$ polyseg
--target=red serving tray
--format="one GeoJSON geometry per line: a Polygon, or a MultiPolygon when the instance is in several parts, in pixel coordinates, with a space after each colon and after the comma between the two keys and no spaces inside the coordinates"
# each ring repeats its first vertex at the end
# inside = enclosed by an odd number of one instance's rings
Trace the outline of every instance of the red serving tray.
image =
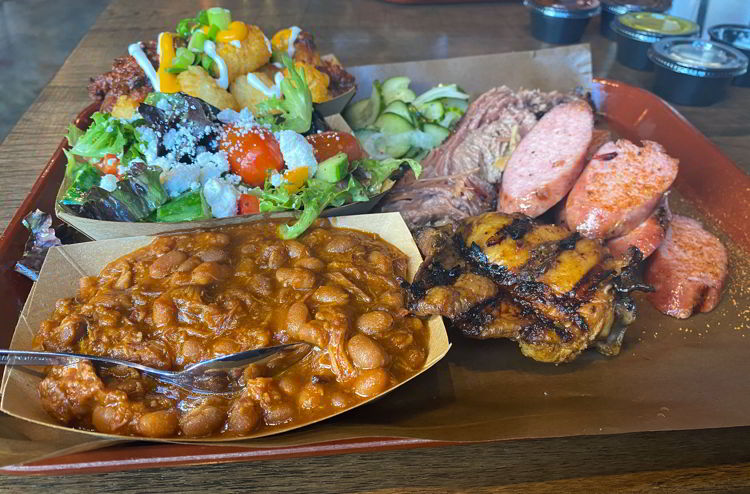
{"type": "MultiPolygon", "coordinates": [[[[618,134],[633,140],[650,139],[661,143],[683,163],[694,166],[682,166],[675,185],[681,196],[693,203],[699,210],[711,216],[738,246],[750,249],[750,229],[744,228],[742,216],[731,212],[750,210],[750,177],[741,170],[711,142],[674,109],[652,93],[620,82],[604,79],[594,79],[592,96],[597,109],[618,134]]],[[[0,472],[13,475],[94,473],[141,468],[286,458],[452,445],[459,443],[418,439],[390,438],[360,438],[280,448],[253,448],[234,446],[205,446],[194,444],[155,444],[139,442],[127,443],[89,452],[72,454],[33,463],[0,468],[0,472]]],[[[34,184],[31,191],[0,238],[0,286],[5,287],[5,296],[0,297],[0,313],[11,315],[0,322],[0,344],[7,348],[13,333],[17,319],[31,287],[31,282],[13,271],[13,266],[22,253],[28,234],[20,221],[33,209],[53,211],[55,198],[64,173],[63,140],[34,184]]],[[[97,106],[92,104],[77,117],[76,124],[84,127],[97,106]]]]}

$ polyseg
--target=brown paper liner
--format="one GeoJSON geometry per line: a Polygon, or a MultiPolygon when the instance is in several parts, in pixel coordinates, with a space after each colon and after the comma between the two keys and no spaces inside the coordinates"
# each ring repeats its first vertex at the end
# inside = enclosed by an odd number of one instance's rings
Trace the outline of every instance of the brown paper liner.
{"type": "MultiPolygon", "coordinates": [[[[5,451],[0,447],[0,464],[12,464],[23,458],[36,459],[56,451],[74,452],[71,448],[90,448],[106,446],[117,440],[133,440],[128,437],[77,430],[62,426],[52,419],[43,409],[39,400],[37,387],[41,377],[18,367],[10,367],[5,372],[0,410],[12,416],[31,423],[16,427],[16,433],[5,436],[0,421],[0,436],[9,438],[4,443],[5,451]],[[36,446],[30,450],[17,448],[30,439],[36,446]]],[[[38,280],[20,316],[10,348],[21,350],[31,350],[33,337],[42,322],[53,310],[57,299],[74,296],[77,291],[78,279],[83,276],[96,275],[111,261],[151,242],[153,237],[140,236],[61,246],[51,249],[47,255],[38,280]]],[[[351,216],[331,218],[332,224],[337,227],[350,228],[377,234],[386,241],[397,247],[409,257],[408,274],[411,280],[423,260],[404,221],[398,213],[383,213],[364,216],[351,216]]],[[[413,376],[383,393],[346,410],[314,420],[238,438],[162,440],[154,442],[184,442],[217,444],[222,443],[243,444],[243,440],[271,436],[308,426],[335,416],[379,398],[417,377],[434,365],[446,354],[450,346],[442,319],[434,316],[428,321],[429,335],[427,358],[424,367],[413,376]]],[[[353,437],[357,432],[343,428],[333,435],[337,438],[353,437]]],[[[312,438],[306,433],[304,441],[327,440],[313,433],[312,438]]],[[[259,221],[262,217],[244,217],[244,223],[259,221]]],[[[9,427],[18,422],[7,420],[9,427]]],[[[148,437],[136,439],[149,441],[148,437]]]]}

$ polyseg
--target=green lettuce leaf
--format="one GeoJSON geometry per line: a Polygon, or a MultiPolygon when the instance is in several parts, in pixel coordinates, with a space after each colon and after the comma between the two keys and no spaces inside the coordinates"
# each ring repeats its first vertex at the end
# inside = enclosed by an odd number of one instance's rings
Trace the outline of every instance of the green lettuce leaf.
{"type": "Polygon", "coordinates": [[[256,121],[263,124],[270,124],[274,131],[283,130],[292,130],[299,133],[307,132],[310,128],[312,120],[312,96],[306,81],[303,69],[297,70],[291,58],[283,55],[283,63],[288,70],[289,76],[284,78],[280,84],[283,99],[272,97],[260,103],[257,107],[256,121]]]}
{"type": "Polygon", "coordinates": [[[393,185],[390,181],[393,174],[404,165],[409,166],[417,179],[421,174],[422,168],[419,162],[412,159],[394,158],[388,158],[383,160],[364,159],[356,161],[352,164],[353,174],[357,176],[366,189],[368,195],[371,197],[387,190],[393,185]]]}
{"type": "Polygon", "coordinates": [[[92,115],[93,122],[83,135],[78,137],[70,152],[77,156],[98,160],[109,154],[114,154],[125,164],[135,157],[141,157],[137,144],[139,142],[136,128],[140,121],[128,122],[104,113],[97,112],[92,115]]]}

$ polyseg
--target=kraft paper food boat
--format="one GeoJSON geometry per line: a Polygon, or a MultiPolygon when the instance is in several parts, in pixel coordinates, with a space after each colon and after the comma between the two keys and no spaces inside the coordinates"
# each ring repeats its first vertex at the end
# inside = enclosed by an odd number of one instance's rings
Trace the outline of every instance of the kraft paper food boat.
{"type": "MultiPolygon", "coordinates": [[[[356,81],[355,82],[355,86],[346,92],[336,97],[321,103],[316,103],[315,108],[324,116],[334,115],[341,113],[346,106],[354,96],[357,90],[356,81]]],[[[334,54],[322,55],[321,59],[325,61],[330,61],[340,63],[334,54]]]]}
{"type": "MultiPolygon", "coordinates": [[[[34,289],[30,295],[19,319],[10,349],[31,350],[33,336],[43,320],[51,314],[58,299],[76,295],[79,277],[98,274],[100,270],[113,260],[150,243],[154,237],[140,236],[69,245],[54,248],[49,251],[34,289]]],[[[36,389],[41,377],[17,367],[7,368],[4,376],[0,410],[10,415],[38,424],[66,431],[73,431],[100,439],[117,440],[128,439],[149,440],[145,438],[136,438],[86,431],[80,431],[59,425],[42,408],[36,389]]],[[[408,256],[408,277],[412,279],[422,260],[421,256],[404,221],[398,213],[384,213],[366,216],[348,216],[332,218],[331,222],[334,226],[359,230],[376,234],[398,248],[408,256]]],[[[422,374],[434,365],[446,354],[450,347],[444,324],[440,317],[433,317],[428,320],[429,336],[427,358],[422,369],[409,379],[390,389],[353,407],[329,415],[323,418],[242,437],[227,439],[179,439],[176,441],[207,443],[228,442],[274,435],[304,427],[356,408],[385,395],[422,374]]],[[[256,215],[244,218],[244,223],[250,223],[272,217],[289,217],[288,213],[272,215],[256,215]]]]}
{"type": "MultiPolygon", "coordinates": [[[[123,222],[99,220],[77,216],[59,205],[59,201],[65,193],[69,185],[69,180],[66,176],[60,185],[55,206],[55,215],[59,218],[94,240],[100,240],[132,236],[149,235],[195,228],[206,228],[237,223],[246,221],[247,217],[239,216],[227,218],[215,218],[199,221],[168,223],[144,222],[123,222]]],[[[370,212],[388,191],[386,191],[373,197],[368,201],[353,203],[334,208],[328,208],[322,213],[324,217],[362,214],[370,212]]],[[[351,132],[350,128],[342,117],[338,113],[325,117],[326,121],[332,129],[342,131],[351,132]]],[[[91,111],[86,117],[90,116],[97,109],[93,106],[87,109],[91,111]]]]}

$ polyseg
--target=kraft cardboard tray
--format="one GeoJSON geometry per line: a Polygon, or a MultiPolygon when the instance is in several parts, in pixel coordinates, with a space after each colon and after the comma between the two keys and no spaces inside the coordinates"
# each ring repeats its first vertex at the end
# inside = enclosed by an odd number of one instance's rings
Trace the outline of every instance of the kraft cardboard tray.
{"type": "MultiPolygon", "coordinates": [[[[593,80],[592,99],[610,126],[625,138],[657,140],[682,161],[673,197],[676,208],[702,220],[707,228],[721,236],[731,250],[729,288],[716,311],[679,322],[655,312],[646,301],[639,300],[639,319],[629,329],[621,355],[610,360],[588,351],[572,364],[550,366],[523,359],[513,343],[506,341],[479,342],[452,335],[453,350],[431,370],[382,400],[313,427],[346,432],[363,423],[379,427],[378,437],[343,437],[311,444],[305,442],[305,430],[281,436],[277,447],[215,446],[172,444],[117,444],[104,450],[76,452],[23,465],[8,465],[0,471],[11,474],[44,474],[85,473],[160,466],[255,460],[433,446],[483,441],[624,433],[642,431],[692,430],[750,425],[750,397],[745,386],[750,364],[743,312],[750,298],[743,280],[747,267],[744,259],[750,252],[750,220],[735,212],[750,208],[750,178],[675,110],[649,92],[613,80],[593,80]]],[[[18,315],[32,284],[12,271],[27,236],[19,220],[33,208],[51,210],[63,169],[62,153],[58,149],[0,240],[1,280],[8,294],[0,299],[0,311],[18,315]]],[[[14,430],[12,440],[32,443],[33,436],[17,428],[19,420],[0,416],[0,432],[14,430]]],[[[0,325],[0,342],[7,346],[17,318],[10,316],[0,325]]]]}

